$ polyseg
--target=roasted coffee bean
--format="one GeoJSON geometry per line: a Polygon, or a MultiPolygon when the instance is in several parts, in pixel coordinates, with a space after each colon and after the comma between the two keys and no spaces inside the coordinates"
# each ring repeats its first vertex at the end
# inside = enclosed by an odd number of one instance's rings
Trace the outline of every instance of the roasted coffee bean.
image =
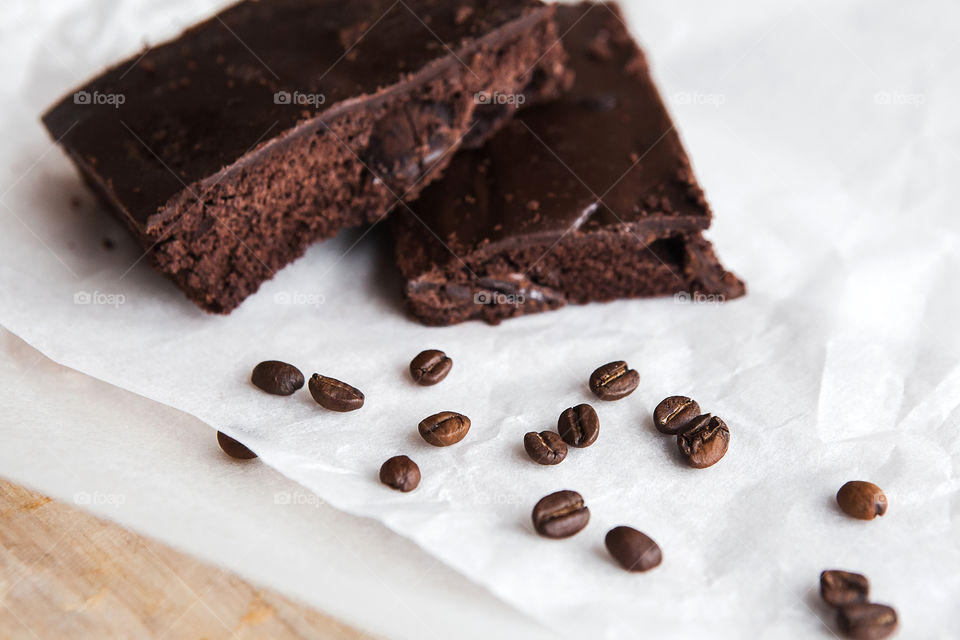
{"type": "Polygon", "coordinates": [[[410,372],[414,381],[423,386],[435,385],[444,379],[448,375],[454,363],[443,351],[435,350],[426,350],[417,355],[410,364],[410,372]]]}
{"type": "Polygon", "coordinates": [[[465,437],[472,423],[468,417],[454,412],[446,411],[431,416],[420,422],[418,426],[419,432],[425,441],[434,446],[441,447],[449,446],[458,443],[465,437]]]}
{"type": "Polygon", "coordinates": [[[701,415],[698,403],[688,397],[680,396],[673,396],[665,399],[657,406],[654,412],[654,423],[659,432],[669,435],[675,435],[684,430],[693,420],[701,415]]]}
{"type": "Polygon", "coordinates": [[[585,506],[582,496],[574,491],[564,490],[549,495],[541,499],[535,506],[532,513],[534,528],[542,536],[556,539],[570,537],[582,530],[588,524],[590,516],[589,509],[585,506]]]}
{"type": "Polygon", "coordinates": [[[898,623],[896,611],[891,607],[887,605],[872,603],[855,603],[841,607],[838,612],[838,625],[845,635],[856,640],[879,640],[890,636],[896,629],[898,623]]]}
{"type": "Polygon", "coordinates": [[[238,441],[223,433],[218,431],[217,438],[219,445],[226,454],[234,458],[241,459],[250,459],[257,458],[257,454],[238,441]]]}
{"type": "Polygon", "coordinates": [[[404,492],[409,492],[416,489],[421,479],[421,474],[418,465],[405,455],[399,455],[389,459],[381,466],[379,477],[382,483],[394,489],[404,492]]]}
{"type": "Polygon", "coordinates": [[[700,469],[709,467],[717,463],[726,453],[729,445],[730,433],[726,424],[718,417],[707,414],[699,417],[690,422],[685,430],[679,433],[677,437],[678,447],[690,466],[700,469]]]}
{"type": "Polygon", "coordinates": [[[590,378],[589,385],[592,392],[602,400],[611,401],[620,399],[629,395],[636,389],[639,383],[639,375],[636,371],[629,368],[625,361],[616,361],[600,367],[594,371],[590,378]]]}
{"type": "Polygon", "coordinates": [[[364,394],[350,385],[336,379],[314,374],[309,381],[309,390],[312,396],[318,404],[331,411],[344,412],[352,411],[361,408],[364,403],[364,394]]]}
{"type": "Polygon", "coordinates": [[[254,369],[251,378],[253,384],[263,390],[274,395],[289,396],[304,386],[304,375],[297,368],[292,365],[278,361],[267,361],[259,363],[254,369]]]}
{"type": "Polygon", "coordinates": [[[546,431],[538,433],[534,432],[527,433],[524,437],[524,448],[531,459],[541,465],[556,465],[563,461],[567,454],[567,445],[557,433],[546,431]]]}
{"type": "Polygon", "coordinates": [[[574,407],[566,409],[560,416],[558,420],[558,432],[566,443],[577,448],[583,448],[592,444],[597,440],[600,425],[597,413],[590,404],[581,404],[574,407]]]}
{"type": "Polygon", "coordinates": [[[869,582],[867,578],[860,574],[838,570],[826,570],[821,573],[820,580],[820,588],[822,599],[829,605],[836,607],[850,604],[867,602],[869,595],[869,582]]]}
{"type": "Polygon", "coordinates": [[[605,545],[612,556],[625,570],[633,572],[645,572],[658,566],[662,560],[662,552],[657,543],[643,533],[628,526],[618,526],[607,533],[605,539],[605,545]]]}
{"type": "Polygon", "coordinates": [[[855,518],[866,520],[870,520],[878,516],[884,515],[887,509],[887,499],[882,490],[874,484],[862,481],[850,481],[843,485],[837,494],[836,498],[839,506],[846,514],[855,518]]]}

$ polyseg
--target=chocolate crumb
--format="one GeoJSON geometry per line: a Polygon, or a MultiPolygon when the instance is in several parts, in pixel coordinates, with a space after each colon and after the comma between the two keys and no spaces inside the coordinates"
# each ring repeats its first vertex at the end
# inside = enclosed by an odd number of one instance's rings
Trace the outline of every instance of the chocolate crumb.
{"type": "Polygon", "coordinates": [[[461,25],[470,19],[474,11],[472,7],[468,6],[462,6],[457,9],[454,20],[456,25],[461,25]]]}

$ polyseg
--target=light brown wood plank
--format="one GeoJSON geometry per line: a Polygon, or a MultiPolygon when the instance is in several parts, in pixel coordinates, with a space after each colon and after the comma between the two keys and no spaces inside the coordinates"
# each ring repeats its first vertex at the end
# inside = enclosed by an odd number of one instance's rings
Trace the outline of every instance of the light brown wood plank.
{"type": "Polygon", "coordinates": [[[229,572],[208,565],[65,504],[50,499],[0,479],[0,638],[22,639],[49,638],[162,638],[166,640],[209,638],[322,638],[334,640],[353,640],[370,637],[269,590],[258,589],[229,572]]]}

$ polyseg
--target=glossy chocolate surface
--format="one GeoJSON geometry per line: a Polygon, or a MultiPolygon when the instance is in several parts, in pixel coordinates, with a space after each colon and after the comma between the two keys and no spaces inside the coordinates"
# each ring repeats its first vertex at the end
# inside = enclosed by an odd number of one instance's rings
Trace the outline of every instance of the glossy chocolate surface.
{"type": "MultiPolygon", "coordinates": [[[[461,256],[483,245],[490,251],[547,242],[568,232],[630,226],[633,233],[663,235],[668,231],[691,232],[708,228],[712,214],[696,181],[678,135],[650,75],[644,56],[627,31],[617,5],[584,4],[557,7],[556,20],[576,78],[572,90],[555,102],[524,111],[480,150],[461,152],[448,169],[443,180],[427,189],[413,208],[419,217],[454,253],[461,256]]],[[[449,252],[444,249],[431,256],[434,260],[450,260],[449,252]]]]}
{"type": "Polygon", "coordinates": [[[77,162],[89,165],[101,184],[94,185],[140,226],[177,193],[250,155],[278,143],[298,124],[331,117],[397,85],[412,81],[412,75],[432,73],[437,65],[470,64],[451,56],[465,40],[476,38],[543,5],[533,0],[476,0],[459,4],[440,0],[247,0],[188,30],[183,36],[121,63],[79,90],[92,96],[89,104],[77,104],[72,92],[46,114],[43,122],[77,162]],[[124,96],[120,105],[97,104],[98,96],[124,96]]]}

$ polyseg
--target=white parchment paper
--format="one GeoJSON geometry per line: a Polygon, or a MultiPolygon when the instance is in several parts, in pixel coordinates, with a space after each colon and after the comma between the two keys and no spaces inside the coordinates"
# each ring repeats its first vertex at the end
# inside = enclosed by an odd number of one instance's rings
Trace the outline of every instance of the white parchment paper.
{"type": "Polygon", "coordinates": [[[873,582],[874,598],[898,607],[905,637],[950,637],[949,616],[960,599],[960,434],[958,183],[960,164],[958,6],[948,2],[738,2],[736,8],[705,2],[637,2],[626,7],[632,26],[645,45],[717,215],[711,235],[726,263],[749,282],[749,297],[725,306],[667,300],[575,307],[490,327],[477,323],[442,329],[424,328],[405,318],[385,237],[352,233],[312,249],[228,318],[206,316],[146,265],[138,250],[94,203],[61,153],[46,138],[36,119],[44,106],[103,66],[207,13],[211,5],[159,4],[136,0],[117,9],[109,3],[11,5],[2,36],[4,142],[0,154],[0,323],[58,362],[189,413],[251,445],[264,461],[345,511],[376,518],[515,606],[575,637],[746,637],[831,637],[830,619],[814,593],[819,570],[833,566],[865,572],[873,582]],[[563,408],[591,399],[585,381],[595,366],[622,357],[642,374],[640,389],[625,400],[597,405],[602,424],[600,441],[554,468],[537,467],[524,457],[522,434],[552,427],[563,408]],[[660,398],[687,393],[730,424],[733,443],[723,462],[697,472],[679,463],[673,441],[654,432],[648,416],[660,398]],[[305,392],[288,399],[266,396],[247,382],[252,365],[269,357],[346,380],[364,390],[368,401],[360,412],[338,416],[320,409],[305,392]],[[530,508],[542,495],[565,487],[582,492],[593,514],[589,528],[566,542],[539,539],[529,523],[530,508]],[[649,575],[626,575],[609,560],[601,542],[607,528],[630,523],[660,541],[666,560],[649,575]],[[886,517],[870,523],[851,521],[837,511],[832,495],[848,479],[869,479],[885,488],[891,505],[886,517]],[[415,431],[419,419],[445,408],[468,414],[474,423],[466,441],[443,451],[425,445],[415,431]],[[404,374],[411,357],[428,346],[444,349],[456,362],[450,377],[435,388],[417,388],[404,374]],[[396,495],[375,481],[382,460],[402,452],[417,460],[425,478],[414,494],[396,495]]]}
{"type": "MultiPolygon", "coordinates": [[[[234,461],[224,456],[206,424],[186,414],[53,363],[6,330],[0,333],[0,452],[0,475],[7,480],[87,510],[145,536],[154,552],[153,539],[226,570],[195,591],[195,606],[216,608],[222,585],[238,574],[256,586],[280,591],[375,639],[414,640],[453,638],[475,640],[509,637],[542,640],[554,637],[544,626],[500,600],[404,538],[368,518],[352,516],[333,507],[302,486],[257,461],[234,461]]],[[[16,549],[4,549],[0,588],[5,606],[0,608],[0,636],[6,638],[33,637],[35,616],[18,610],[18,605],[35,599],[37,584],[58,576],[61,541],[50,549],[43,562],[16,549]]],[[[92,583],[87,593],[58,602],[68,615],[81,608],[88,616],[104,616],[104,607],[86,601],[103,587],[92,583]]],[[[173,616],[167,629],[153,626],[155,637],[196,638],[186,619],[173,616]]],[[[258,620],[248,620],[240,629],[224,625],[220,637],[263,636],[258,620]]],[[[305,638],[317,634],[301,621],[285,619],[305,638]]],[[[126,637],[145,637],[150,633],[145,627],[127,627],[126,637]]],[[[43,507],[35,515],[44,519],[43,507]]]]}

